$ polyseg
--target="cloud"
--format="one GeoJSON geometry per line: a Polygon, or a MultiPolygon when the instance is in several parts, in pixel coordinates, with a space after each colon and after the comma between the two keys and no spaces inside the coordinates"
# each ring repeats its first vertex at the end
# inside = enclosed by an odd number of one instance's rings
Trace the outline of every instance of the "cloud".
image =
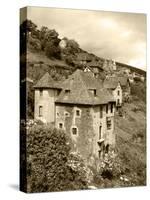
{"type": "Polygon", "coordinates": [[[129,64],[133,63],[132,64],[136,67],[146,69],[146,15],[142,14],[129,13],[113,12],[95,11],[79,10],[48,8],[32,7],[28,7],[28,18],[32,20],[39,28],[42,26],[46,26],[51,29],[55,29],[59,34],[59,38],[67,37],[71,39],[75,39],[80,45],[84,49],[101,57],[114,59],[115,60],[129,64]]]}

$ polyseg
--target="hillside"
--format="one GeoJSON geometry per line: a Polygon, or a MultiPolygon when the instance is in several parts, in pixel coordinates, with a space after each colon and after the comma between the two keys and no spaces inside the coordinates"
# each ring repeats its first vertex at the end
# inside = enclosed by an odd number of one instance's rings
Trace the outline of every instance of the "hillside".
{"type": "Polygon", "coordinates": [[[117,137],[117,141],[116,144],[119,156],[125,169],[126,174],[125,174],[128,178],[132,185],[145,185],[146,169],[146,106],[144,102],[142,101],[134,101],[131,103],[125,104],[123,108],[123,117],[117,116],[116,115],[115,122],[115,129],[117,137]]]}
{"type": "MultiPolygon", "coordinates": [[[[124,186],[145,185],[146,175],[146,84],[145,79],[144,81],[134,82],[131,86],[131,100],[129,103],[125,103],[120,111],[116,113],[115,120],[116,146],[117,159],[119,159],[118,164],[119,167],[115,166],[112,174],[112,178],[109,179],[108,173],[104,179],[100,175],[100,183],[94,182],[93,184],[97,187],[115,187],[124,186]],[[126,177],[126,182],[125,180],[121,177],[126,177]],[[117,171],[117,175],[114,175],[116,171],[117,171]],[[119,168],[121,168],[120,172],[119,168]]],[[[27,47],[21,49],[21,80],[25,78],[26,76],[32,79],[34,83],[31,83],[27,89],[28,95],[28,118],[33,119],[34,115],[34,91],[33,87],[40,78],[47,72],[51,75],[53,79],[57,81],[64,80],[78,68],[82,68],[83,66],[79,64],[78,55],[84,53],[85,57],[89,57],[93,60],[99,63],[102,68],[104,59],[96,56],[83,50],[79,46],[74,40],[70,40],[65,38],[66,43],[66,47],[62,49],[60,48],[59,43],[60,42],[59,35],[55,30],[51,30],[45,29],[38,30],[30,28],[30,30],[27,36],[27,47]],[[27,57],[24,55],[27,51],[27,57]]],[[[146,76],[146,72],[142,70],[136,68],[122,63],[116,62],[117,67],[120,72],[123,68],[132,70],[130,72],[135,72],[140,75],[146,76]]],[[[26,42],[24,38],[22,42],[26,42]]],[[[105,69],[103,69],[103,70],[105,74],[105,69]]]]}

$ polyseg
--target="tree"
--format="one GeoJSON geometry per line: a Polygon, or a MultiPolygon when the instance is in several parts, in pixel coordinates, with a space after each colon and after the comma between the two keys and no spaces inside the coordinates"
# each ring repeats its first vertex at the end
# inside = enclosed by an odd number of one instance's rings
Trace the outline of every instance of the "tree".
{"type": "Polygon", "coordinates": [[[71,190],[80,189],[84,189],[88,186],[84,175],[82,171],[82,165],[79,172],[78,167],[73,168],[70,164],[70,150],[71,149],[70,145],[70,141],[67,137],[65,133],[49,126],[50,125],[34,125],[28,129],[27,140],[27,168],[28,192],[35,192],[54,191],[71,190]]]}
{"type": "Polygon", "coordinates": [[[61,55],[60,56],[61,51],[59,45],[58,44],[58,40],[56,39],[54,39],[46,43],[45,49],[45,53],[47,56],[47,57],[51,58],[55,58],[60,59],[61,55]]]}

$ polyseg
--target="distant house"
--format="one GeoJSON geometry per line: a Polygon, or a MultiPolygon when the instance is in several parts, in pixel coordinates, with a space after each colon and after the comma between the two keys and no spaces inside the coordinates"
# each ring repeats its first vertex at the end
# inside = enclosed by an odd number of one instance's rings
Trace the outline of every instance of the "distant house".
{"type": "Polygon", "coordinates": [[[121,93],[123,93],[122,88],[120,82],[115,78],[117,77],[110,77],[112,78],[107,78],[105,79],[103,84],[105,88],[106,88],[111,91],[113,95],[116,102],[116,106],[119,107],[123,106],[122,105],[123,98],[123,94],[121,93]]]}
{"type": "Polygon", "coordinates": [[[92,73],[93,73],[94,77],[96,77],[97,78],[102,71],[103,73],[103,68],[101,67],[99,62],[95,61],[92,61],[86,64],[88,65],[85,67],[89,68],[92,73]]]}
{"type": "Polygon", "coordinates": [[[104,154],[115,147],[114,119],[115,107],[115,101],[113,95],[98,82],[98,80],[93,77],[91,73],[85,73],[81,70],[78,69],[64,81],[60,83],[55,83],[48,73],[43,76],[37,83],[34,87],[35,89],[35,111],[34,115],[35,119],[39,119],[44,120],[48,123],[53,123],[57,128],[65,131],[67,135],[71,138],[72,142],[72,149],[79,152],[87,161],[94,158],[102,158],[104,154]]]}
{"type": "Polygon", "coordinates": [[[119,107],[121,106],[123,102],[126,98],[126,97],[130,95],[130,82],[128,78],[126,77],[120,77],[116,76],[118,77],[107,77],[104,81],[104,87],[112,91],[112,93],[116,101],[116,106],[119,107]]]}
{"type": "Polygon", "coordinates": [[[116,71],[117,69],[116,62],[112,60],[105,59],[103,63],[103,68],[107,71],[116,71]]]}

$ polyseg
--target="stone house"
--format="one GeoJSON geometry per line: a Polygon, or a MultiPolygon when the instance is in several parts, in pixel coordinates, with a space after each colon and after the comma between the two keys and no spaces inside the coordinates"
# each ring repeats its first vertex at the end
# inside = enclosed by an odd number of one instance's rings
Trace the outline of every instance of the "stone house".
{"type": "Polygon", "coordinates": [[[103,84],[104,88],[105,88],[111,91],[114,97],[116,102],[116,106],[119,107],[121,107],[123,102],[127,99],[126,98],[130,96],[130,82],[128,78],[126,77],[112,76],[114,77],[108,77],[104,80],[103,84]]]}
{"type": "Polygon", "coordinates": [[[113,76],[113,80],[112,78],[106,78],[103,83],[104,87],[109,90],[110,90],[113,95],[116,102],[116,107],[121,107],[122,105],[122,98],[123,100],[122,90],[120,82],[118,82],[113,76]]]}
{"type": "Polygon", "coordinates": [[[115,142],[114,123],[115,105],[115,101],[113,97],[107,89],[103,88],[102,84],[100,85],[99,81],[93,77],[92,73],[84,72],[78,69],[63,82],[59,83],[54,81],[53,80],[48,73],[43,76],[34,87],[35,89],[35,111],[34,115],[35,119],[40,119],[48,123],[53,123],[57,128],[65,131],[67,135],[71,138],[72,144],[72,150],[78,151],[89,163],[91,159],[96,158],[102,158],[104,154],[115,147],[115,142]]]}

